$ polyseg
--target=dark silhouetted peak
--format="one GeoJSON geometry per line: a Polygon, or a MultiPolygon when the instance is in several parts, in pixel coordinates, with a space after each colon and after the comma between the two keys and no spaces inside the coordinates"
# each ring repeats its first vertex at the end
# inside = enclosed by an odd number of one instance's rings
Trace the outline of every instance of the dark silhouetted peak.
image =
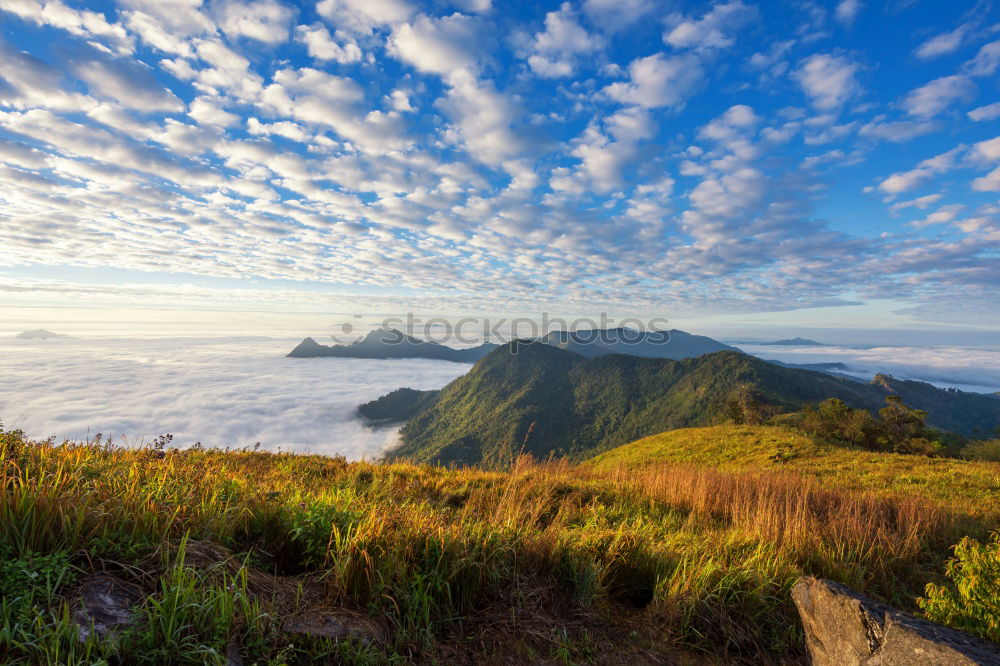
{"type": "Polygon", "coordinates": [[[793,337],[795,338],[783,339],[770,342],[760,343],[766,345],[789,346],[826,346],[825,344],[813,340],[800,337],[793,337]]]}

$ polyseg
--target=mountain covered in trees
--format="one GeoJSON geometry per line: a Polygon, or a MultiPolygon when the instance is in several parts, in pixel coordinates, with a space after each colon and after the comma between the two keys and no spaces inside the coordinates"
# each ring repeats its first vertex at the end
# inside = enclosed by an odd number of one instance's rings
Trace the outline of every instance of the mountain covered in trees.
{"type": "MultiPolygon", "coordinates": [[[[551,332],[539,338],[541,342],[588,357],[593,357],[611,354],[628,354],[640,357],[682,359],[735,348],[705,336],[694,335],[678,330],[645,332],[624,328],[551,332]]],[[[500,345],[488,343],[469,348],[457,349],[433,342],[418,339],[393,329],[380,328],[369,332],[363,339],[348,345],[321,345],[309,336],[289,353],[288,357],[335,357],[385,359],[396,358],[422,358],[472,363],[481,359],[500,345]]]]}
{"type": "Polygon", "coordinates": [[[476,363],[469,372],[438,391],[397,391],[359,407],[360,414],[368,419],[381,421],[404,420],[401,445],[389,453],[389,458],[407,458],[422,462],[470,464],[504,460],[522,451],[543,458],[551,454],[581,458],[636,439],[675,428],[712,424],[728,420],[746,399],[771,412],[792,411],[836,397],[849,406],[875,412],[886,405],[886,396],[899,396],[909,407],[928,411],[933,427],[968,434],[991,431],[1000,421],[1000,401],[983,395],[938,389],[928,384],[880,375],[871,383],[851,381],[820,372],[783,367],[734,351],[718,352],[680,361],[624,355],[607,355],[590,358],[543,343],[520,341],[498,348],[476,363]]]}

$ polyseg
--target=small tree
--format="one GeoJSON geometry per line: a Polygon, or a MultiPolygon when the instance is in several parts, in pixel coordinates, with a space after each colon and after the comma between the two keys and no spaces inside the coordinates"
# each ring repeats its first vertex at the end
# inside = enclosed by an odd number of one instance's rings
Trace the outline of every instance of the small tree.
{"type": "Polygon", "coordinates": [[[931,455],[941,448],[940,442],[935,441],[934,434],[926,425],[927,412],[923,410],[913,409],[905,405],[898,395],[888,395],[886,399],[887,406],[879,410],[880,429],[879,443],[882,449],[902,453],[917,453],[931,455]]]}
{"type": "Polygon", "coordinates": [[[752,383],[741,383],[735,387],[731,393],[727,402],[727,413],[730,419],[736,424],[755,425],[762,424],[777,413],[777,408],[767,403],[762,393],[752,383]]]}
{"type": "Polygon", "coordinates": [[[831,398],[822,402],[816,407],[809,406],[804,409],[801,424],[802,429],[811,434],[830,438],[869,448],[874,448],[877,440],[878,427],[872,415],[867,410],[851,408],[840,399],[831,398]]]}

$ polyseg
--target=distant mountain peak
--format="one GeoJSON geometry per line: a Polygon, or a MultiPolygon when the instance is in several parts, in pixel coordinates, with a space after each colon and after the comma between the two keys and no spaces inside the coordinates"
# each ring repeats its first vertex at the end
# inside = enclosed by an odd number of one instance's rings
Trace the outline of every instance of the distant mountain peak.
{"type": "Polygon", "coordinates": [[[828,346],[823,343],[813,340],[800,337],[794,337],[792,338],[782,339],[770,342],[760,343],[766,345],[802,346],[828,346]]]}
{"type": "Polygon", "coordinates": [[[322,345],[310,337],[305,338],[286,356],[298,358],[328,357],[380,359],[425,358],[429,359],[471,363],[478,360],[494,349],[496,345],[486,344],[466,349],[456,349],[431,341],[420,340],[398,330],[383,327],[370,330],[364,337],[349,344],[322,345]]]}
{"type": "Polygon", "coordinates": [[[307,338],[288,354],[293,357],[418,358],[474,362],[496,349],[506,346],[511,351],[520,351],[529,344],[572,352],[588,358],[613,354],[623,354],[648,358],[686,359],[720,351],[740,351],[706,336],[695,335],[678,330],[664,331],[641,331],[626,327],[550,332],[530,342],[524,339],[502,345],[487,343],[472,348],[456,349],[437,342],[417,339],[396,329],[383,327],[370,330],[360,340],[348,345],[321,345],[311,338],[307,338]]]}
{"type": "Polygon", "coordinates": [[[35,329],[24,331],[14,336],[19,339],[47,339],[64,338],[69,336],[57,333],[44,329],[35,329]]]}

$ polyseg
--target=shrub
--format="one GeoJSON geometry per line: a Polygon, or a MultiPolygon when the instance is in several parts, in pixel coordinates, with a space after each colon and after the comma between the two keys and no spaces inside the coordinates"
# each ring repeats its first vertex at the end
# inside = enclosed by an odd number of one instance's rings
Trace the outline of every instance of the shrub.
{"type": "Polygon", "coordinates": [[[946,568],[947,576],[953,581],[951,586],[928,584],[925,591],[926,597],[918,599],[918,603],[930,620],[951,626],[993,641],[1000,641],[1000,533],[994,533],[988,543],[984,544],[969,537],[962,539],[954,548],[955,558],[949,561],[946,568]]]}
{"type": "Polygon", "coordinates": [[[797,423],[798,427],[809,434],[859,446],[871,450],[924,455],[938,455],[945,449],[942,443],[943,434],[926,427],[927,412],[911,408],[904,404],[899,396],[890,395],[886,397],[886,407],[879,410],[878,419],[864,409],[853,409],[837,398],[826,399],[816,407],[808,406],[804,408],[797,423]]]}
{"type": "Polygon", "coordinates": [[[988,440],[974,441],[964,447],[961,451],[961,456],[967,459],[994,462],[1000,462],[1000,438],[988,440]]]}
{"type": "Polygon", "coordinates": [[[852,409],[841,400],[832,398],[822,402],[815,408],[810,406],[803,410],[800,427],[810,434],[835,439],[871,449],[875,449],[879,432],[878,424],[868,411],[861,409],[852,409]]]}

